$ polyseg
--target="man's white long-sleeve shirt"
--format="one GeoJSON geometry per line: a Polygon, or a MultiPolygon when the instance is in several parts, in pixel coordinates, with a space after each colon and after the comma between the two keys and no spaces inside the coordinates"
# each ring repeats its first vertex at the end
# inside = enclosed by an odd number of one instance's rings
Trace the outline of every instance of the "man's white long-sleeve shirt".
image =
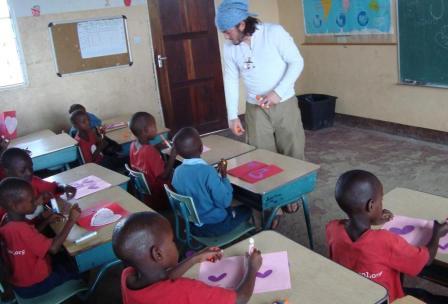
{"type": "Polygon", "coordinates": [[[257,29],[250,39],[250,44],[243,42],[238,45],[234,45],[228,40],[224,45],[223,53],[224,55],[224,83],[228,116],[229,121],[238,117],[239,89],[239,79],[241,75],[244,82],[247,94],[246,99],[249,103],[257,104],[256,95],[265,95],[273,90],[279,95],[283,102],[295,95],[294,85],[303,69],[303,59],[291,36],[280,25],[264,23],[257,26],[257,29]],[[248,64],[248,61],[254,62],[248,64]]]}

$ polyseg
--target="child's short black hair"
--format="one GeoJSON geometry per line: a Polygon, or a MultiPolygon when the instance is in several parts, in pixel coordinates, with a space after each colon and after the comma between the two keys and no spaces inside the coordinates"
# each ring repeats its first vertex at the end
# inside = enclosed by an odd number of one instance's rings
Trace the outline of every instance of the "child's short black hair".
{"type": "Polygon", "coordinates": [[[173,140],[175,148],[181,157],[186,158],[191,158],[198,155],[197,154],[201,154],[202,150],[202,143],[199,132],[195,128],[191,127],[185,127],[178,131],[174,137],[173,140]]]}
{"type": "Polygon", "coordinates": [[[86,116],[88,117],[87,113],[83,110],[75,110],[75,111],[71,113],[70,118],[71,123],[74,125],[75,125],[78,119],[82,116],[86,116]]]}
{"type": "Polygon", "coordinates": [[[340,176],[336,184],[335,197],[338,204],[343,211],[349,215],[355,211],[365,207],[369,200],[373,200],[381,185],[381,183],[375,175],[367,171],[361,170],[352,170],[346,172],[340,176]]]}
{"type": "Polygon", "coordinates": [[[19,148],[14,147],[6,150],[2,153],[0,162],[3,167],[8,170],[12,168],[18,159],[19,160],[25,160],[23,161],[31,160],[31,158],[27,151],[19,148]]]}
{"type": "Polygon", "coordinates": [[[4,209],[9,210],[11,205],[21,202],[23,199],[26,194],[33,195],[33,189],[31,184],[21,178],[9,177],[0,182],[0,204],[4,209]]]}
{"type": "Polygon", "coordinates": [[[119,222],[114,229],[112,239],[112,244],[114,252],[118,258],[135,267],[136,261],[137,260],[146,256],[151,248],[163,235],[162,229],[164,228],[162,222],[167,220],[157,213],[153,212],[137,212],[119,221],[119,222]]]}
{"type": "Polygon", "coordinates": [[[150,124],[154,124],[155,126],[155,118],[150,113],[146,112],[136,112],[131,118],[129,126],[134,136],[139,137],[144,129],[147,125],[148,123],[150,124]]]}
{"type": "Polygon", "coordinates": [[[86,109],[83,105],[79,104],[72,104],[69,109],[69,114],[71,114],[76,111],[79,110],[86,111],[86,109]]]}

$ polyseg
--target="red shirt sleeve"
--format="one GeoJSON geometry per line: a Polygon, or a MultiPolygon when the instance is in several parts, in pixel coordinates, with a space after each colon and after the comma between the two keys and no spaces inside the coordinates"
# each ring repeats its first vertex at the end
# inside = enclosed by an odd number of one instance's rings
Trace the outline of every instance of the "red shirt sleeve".
{"type": "Polygon", "coordinates": [[[22,235],[27,241],[27,248],[35,255],[43,259],[47,254],[52,244],[53,240],[46,237],[42,234],[38,232],[36,228],[32,225],[26,225],[22,231],[22,235]]]}
{"type": "Polygon", "coordinates": [[[414,276],[418,275],[429,260],[429,250],[425,247],[417,247],[410,244],[404,239],[402,237],[392,234],[390,234],[389,244],[390,252],[389,262],[391,267],[402,273],[409,275],[414,276]]]}
{"type": "Polygon", "coordinates": [[[56,182],[47,182],[36,176],[33,176],[32,181],[32,186],[34,190],[36,195],[39,195],[44,192],[49,192],[55,194],[57,193],[58,185],[56,182]]]}

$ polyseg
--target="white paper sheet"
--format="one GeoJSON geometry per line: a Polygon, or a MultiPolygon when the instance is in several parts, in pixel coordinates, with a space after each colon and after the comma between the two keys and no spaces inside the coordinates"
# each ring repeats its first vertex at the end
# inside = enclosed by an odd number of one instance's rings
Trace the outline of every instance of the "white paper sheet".
{"type": "Polygon", "coordinates": [[[79,22],[77,26],[81,55],[82,59],[112,55],[118,54],[127,53],[127,44],[125,32],[125,26],[122,18],[117,19],[111,19],[91,21],[79,22]]]}

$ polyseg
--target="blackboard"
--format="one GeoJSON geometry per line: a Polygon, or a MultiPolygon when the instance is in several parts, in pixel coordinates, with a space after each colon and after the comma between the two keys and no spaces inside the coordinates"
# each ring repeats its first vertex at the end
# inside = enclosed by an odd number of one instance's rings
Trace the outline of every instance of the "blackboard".
{"type": "Polygon", "coordinates": [[[400,82],[404,84],[429,86],[444,87],[448,87],[448,0],[397,0],[398,26],[399,42],[399,68],[400,82]]]}
{"type": "MultiPolygon", "coordinates": [[[[74,21],[52,22],[48,25],[51,40],[53,47],[53,53],[58,76],[75,73],[121,66],[128,66],[132,65],[132,58],[129,43],[127,27],[127,20],[125,16],[120,16],[97,19],[82,20],[74,21]],[[112,54],[101,54],[101,48],[95,53],[85,53],[89,50],[85,46],[86,42],[82,43],[78,35],[83,33],[91,34],[92,37],[104,38],[91,42],[96,43],[100,40],[104,43],[106,47],[109,39],[111,44],[119,39],[119,44],[121,44],[121,50],[109,50],[112,54]],[[109,28],[121,30],[121,35],[102,35],[102,33],[107,33],[109,23],[109,28]]],[[[83,35],[82,39],[87,35],[83,35]]]]}

